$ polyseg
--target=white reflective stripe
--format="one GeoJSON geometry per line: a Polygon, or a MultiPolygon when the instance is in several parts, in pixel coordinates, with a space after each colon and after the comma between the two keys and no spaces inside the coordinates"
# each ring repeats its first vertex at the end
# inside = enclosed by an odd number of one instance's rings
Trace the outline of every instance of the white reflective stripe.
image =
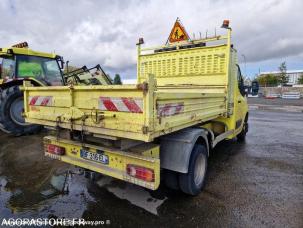
{"type": "Polygon", "coordinates": [[[137,98],[134,99],[134,100],[137,105],[139,106],[142,111],[143,111],[143,99],[137,98]]]}
{"type": "Polygon", "coordinates": [[[102,101],[100,97],[98,106],[100,110],[105,111],[107,110],[102,101]]]}
{"type": "Polygon", "coordinates": [[[126,106],[122,100],[121,98],[111,98],[111,100],[119,111],[125,112],[129,112],[130,111],[126,106]]]}
{"type": "Polygon", "coordinates": [[[41,104],[45,97],[41,96],[40,96],[35,103],[35,105],[41,105],[41,104]]]}

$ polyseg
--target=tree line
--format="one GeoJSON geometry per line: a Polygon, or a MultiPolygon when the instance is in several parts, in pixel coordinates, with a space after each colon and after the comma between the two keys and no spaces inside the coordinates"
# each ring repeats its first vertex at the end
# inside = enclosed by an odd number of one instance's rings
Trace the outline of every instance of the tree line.
{"type": "Polygon", "coordinates": [[[109,74],[107,74],[108,78],[111,80],[114,85],[122,85],[123,84],[121,78],[119,74],[115,74],[114,78],[113,80],[109,74]]]}

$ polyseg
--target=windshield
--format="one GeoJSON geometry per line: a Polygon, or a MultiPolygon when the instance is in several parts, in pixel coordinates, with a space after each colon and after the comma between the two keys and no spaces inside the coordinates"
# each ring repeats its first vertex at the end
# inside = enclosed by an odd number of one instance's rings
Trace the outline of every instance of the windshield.
{"type": "Polygon", "coordinates": [[[45,57],[29,56],[18,55],[16,56],[17,68],[17,76],[20,78],[32,77],[46,85],[62,85],[62,77],[60,68],[56,59],[44,58],[45,57]]]}

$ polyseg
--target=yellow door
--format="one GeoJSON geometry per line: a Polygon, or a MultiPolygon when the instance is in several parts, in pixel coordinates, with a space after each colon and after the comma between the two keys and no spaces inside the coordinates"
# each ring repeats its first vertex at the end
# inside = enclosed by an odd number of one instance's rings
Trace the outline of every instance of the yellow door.
{"type": "Polygon", "coordinates": [[[236,97],[234,98],[235,104],[235,128],[236,134],[240,132],[241,132],[242,127],[247,111],[247,101],[245,93],[243,78],[241,74],[241,71],[239,66],[237,64],[237,83],[234,96],[236,97]]]}

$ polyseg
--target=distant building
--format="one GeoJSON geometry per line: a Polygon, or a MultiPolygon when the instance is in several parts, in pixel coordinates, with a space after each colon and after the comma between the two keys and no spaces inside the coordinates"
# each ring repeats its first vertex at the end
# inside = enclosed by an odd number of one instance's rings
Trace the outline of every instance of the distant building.
{"type": "MultiPolygon", "coordinates": [[[[288,81],[287,85],[296,85],[298,84],[298,80],[303,73],[303,70],[288,70],[286,73],[288,77],[288,81]]],[[[268,72],[262,72],[261,71],[260,76],[268,74],[270,74],[274,75],[278,77],[281,73],[280,71],[272,71],[268,72]]]]}

